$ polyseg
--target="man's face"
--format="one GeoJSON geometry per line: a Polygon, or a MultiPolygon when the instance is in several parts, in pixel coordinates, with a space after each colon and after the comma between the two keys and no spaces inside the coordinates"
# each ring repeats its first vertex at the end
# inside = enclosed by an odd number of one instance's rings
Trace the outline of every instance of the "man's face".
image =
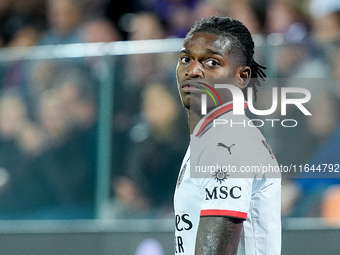
{"type": "MultiPolygon", "coordinates": [[[[199,110],[200,108],[201,93],[206,93],[206,90],[210,91],[209,86],[214,87],[214,85],[218,83],[223,84],[235,84],[239,66],[235,64],[230,53],[230,42],[227,38],[208,33],[194,33],[193,36],[185,41],[183,49],[181,50],[179,60],[177,66],[177,80],[178,88],[183,105],[188,109],[199,110]]],[[[217,91],[220,95],[223,103],[226,103],[222,96],[225,91],[217,91]]],[[[213,106],[214,102],[208,98],[208,108],[213,106]]]]}

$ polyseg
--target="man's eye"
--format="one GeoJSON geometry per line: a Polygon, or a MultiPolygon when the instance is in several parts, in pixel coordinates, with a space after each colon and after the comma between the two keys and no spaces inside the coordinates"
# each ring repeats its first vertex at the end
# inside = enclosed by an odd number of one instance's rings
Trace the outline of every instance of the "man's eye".
{"type": "Polygon", "coordinates": [[[206,66],[209,67],[215,67],[220,66],[220,63],[218,61],[211,59],[209,61],[208,59],[205,63],[206,66]]]}
{"type": "Polygon", "coordinates": [[[180,58],[181,63],[185,64],[190,62],[191,59],[188,57],[185,56],[180,58]]]}

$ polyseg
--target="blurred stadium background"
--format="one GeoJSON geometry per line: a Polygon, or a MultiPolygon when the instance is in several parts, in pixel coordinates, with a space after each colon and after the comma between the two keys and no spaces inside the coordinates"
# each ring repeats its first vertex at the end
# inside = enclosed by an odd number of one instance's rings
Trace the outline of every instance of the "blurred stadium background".
{"type": "MultiPolygon", "coordinates": [[[[1,254],[101,254],[162,255],[173,254],[173,225],[172,197],[179,167],[188,142],[188,133],[184,110],[180,106],[176,85],[175,68],[183,37],[196,19],[216,13],[231,16],[244,22],[254,35],[256,47],[256,59],[267,66],[268,82],[261,87],[257,107],[267,110],[272,87],[304,87],[311,91],[312,99],[307,106],[314,116],[305,119],[295,108],[289,109],[285,118],[299,120],[296,128],[268,127],[261,128],[270,142],[280,164],[340,164],[340,1],[333,0],[131,0],[0,0],[0,250],[1,254]]],[[[283,254],[339,254],[340,220],[340,174],[321,175],[310,173],[284,174],[282,196],[283,238],[283,254]]],[[[281,118],[274,113],[271,118],[281,118]]]]}

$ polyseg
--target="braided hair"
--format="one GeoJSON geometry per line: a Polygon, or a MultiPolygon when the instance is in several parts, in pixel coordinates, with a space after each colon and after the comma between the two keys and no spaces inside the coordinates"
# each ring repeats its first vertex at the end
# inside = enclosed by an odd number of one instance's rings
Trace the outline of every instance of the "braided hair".
{"type": "Polygon", "coordinates": [[[234,55],[239,64],[245,65],[250,67],[251,71],[251,78],[253,78],[247,87],[251,86],[253,89],[255,102],[257,98],[257,90],[256,86],[261,86],[260,79],[264,81],[267,76],[263,71],[267,68],[259,64],[254,60],[254,42],[252,38],[251,34],[244,24],[239,21],[229,17],[225,17],[216,15],[211,16],[213,17],[207,18],[203,18],[195,23],[185,38],[185,41],[191,38],[194,33],[202,32],[207,33],[214,34],[218,36],[223,36],[228,38],[231,44],[230,46],[230,50],[234,55]]]}

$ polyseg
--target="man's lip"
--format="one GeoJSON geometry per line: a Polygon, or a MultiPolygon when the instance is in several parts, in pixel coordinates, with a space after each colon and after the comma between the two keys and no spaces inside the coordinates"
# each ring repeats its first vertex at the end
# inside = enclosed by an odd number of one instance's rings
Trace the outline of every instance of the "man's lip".
{"type": "Polygon", "coordinates": [[[205,84],[201,82],[195,81],[194,81],[187,80],[182,83],[181,87],[184,92],[191,93],[195,93],[193,92],[199,93],[197,92],[202,93],[202,89],[205,88],[205,84]]]}

